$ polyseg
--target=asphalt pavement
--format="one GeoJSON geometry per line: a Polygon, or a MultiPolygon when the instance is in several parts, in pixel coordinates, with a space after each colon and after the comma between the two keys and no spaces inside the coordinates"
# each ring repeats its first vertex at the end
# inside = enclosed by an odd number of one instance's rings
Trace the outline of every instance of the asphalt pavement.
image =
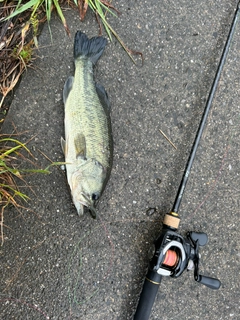
{"type": "MultiPolygon", "coordinates": [[[[121,13],[118,19],[108,15],[109,21],[129,48],[144,53],[144,65],[138,56],[134,65],[117,41],[109,42],[95,69],[95,79],[105,87],[111,101],[111,111],[114,145],[114,162],[110,180],[98,206],[99,219],[93,220],[90,215],[78,216],[72,203],[64,171],[57,167],[52,167],[49,175],[36,174],[25,177],[29,187],[24,189],[31,199],[27,205],[28,209],[18,212],[12,207],[5,214],[5,241],[1,249],[1,273],[0,318],[5,320],[14,319],[37,319],[127,320],[132,319],[141,290],[148,263],[149,250],[154,240],[161,232],[163,215],[171,210],[183,172],[230,27],[237,4],[237,0],[180,0],[138,1],[113,1],[121,13]],[[177,150],[162,136],[161,129],[174,144],[177,150]],[[153,215],[147,215],[148,208],[155,208],[153,215]]],[[[183,235],[190,230],[207,232],[209,239],[208,245],[201,249],[200,273],[221,279],[222,285],[218,291],[214,291],[195,282],[192,271],[186,272],[178,279],[163,278],[151,315],[151,320],[240,319],[239,304],[240,238],[238,230],[240,219],[239,187],[240,161],[239,153],[240,93],[240,24],[238,23],[227,61],[224,68],[204,133],[201,141],[179,213],[182,218],[179,231],[183,235]]],[[[98,35],[98,26],[92,13],[88,12],[84,22],[80,22],[77,11],[67,8],[65,12],[71,33],[71,38],[66,35],[59,19],[54,14],[50,24],[52,40],[46,23],[39,38],[39,51],[33,69],[28,69],[25,73],[15,95],[3,127],[3,133],[21,132],[21,141],[26,142],[34,155],[38,166],[44,169],[52,161],[64,161],[60,141],[64,131],[63,126],[64,111],[62,97],[62,91],[65,80],[74,73],[73,52],[73,38],[77,29],[86,32],[89,37],[98,35]]]]}

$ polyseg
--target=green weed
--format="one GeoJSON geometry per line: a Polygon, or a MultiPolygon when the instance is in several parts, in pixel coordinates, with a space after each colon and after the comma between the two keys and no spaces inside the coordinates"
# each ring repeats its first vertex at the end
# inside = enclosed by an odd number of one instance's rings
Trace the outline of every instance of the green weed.
{"type": "MultiPolygon", "coordinates": [[[[74,4],[78,7],[81,21],[83,21],[85,17],[88,7],[94,12],[98,20],[100,29],[101,31],[100,19],[107,33],[110,40],[112,40],[112,34],[113,34],[127,53],[133,62],[135,63],[132,54],[140,54],[142,53],[132,51],[128,49],[115,30],[110,25],[106,18],[107,13],[109,13],[116,17],[117,16],[113,11],[119,13],[117,9],[111,4],[111,0],[110,1],[102,0],[73,0],[74,4]]],[[[36,37],[38,26],[37,17],[37,13],[41,8],[45,11],[47,21],[49,22],[51,18],[51,14],[53,9],[55,9],[63,24],[66,31],[69,35],[69,28],[61,7],[62,6],[69,3],[69,1],[51,0],[30,0],[25,3],[21,5],[22,0],[18,0],[17,8],[5,19],[10,19],[26,11],[31,10],[31,14],[29,22],[33,27],[35,36],[34,40],[36,43],[36,37]]]]}
{"type": "Polygon", "coordinates": [[[49,172],[48,168],[44,169],[22,169],[16,164],[20,158],[26,159],[22,151],[24,150],[27,155],[33,156],[30,151],[26,146],[26,144],[22,143],[18,140],[10,137],[6,137],[5,135],[1,135],[0,138],[0,209],[0,232],[2,245],[4,241],[3,231],[4,225],[4,212],[5,208],[9,205],[13,205],[17,209],[23,208],[22,201],[26,202],[30,199],[25,193],[21,192],[18,186],[20,180],[26,187],[26,183],[24,180],[23,175],[27,173],[41,173],[48,174],[49,172]]]}

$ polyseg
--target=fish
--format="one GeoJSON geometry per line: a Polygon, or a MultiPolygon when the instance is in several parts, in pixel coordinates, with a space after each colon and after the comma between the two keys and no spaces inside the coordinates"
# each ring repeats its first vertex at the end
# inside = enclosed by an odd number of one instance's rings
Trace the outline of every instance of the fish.
{"type": "Polygon", "coordinates": [[[109,179],[112,167],[113,155],[113,143],[110,114],[111,108],[108,94],[103,86],[95,83],[93,75],[93,68],[104,51],[107,41],[104,37],[100,36],[89,39],[87,35],[81,31],[77,31],[75,35],[74,46],[75,74],[66,80],[63,91],[64,113],[64,123],[65,139],[61,138],[61,144],[63,152],[65,156],[65,163],[68,183],[70,187],[72,199],[79,215],[82,215],[87,208],[95,219],[96,217],[96,206],[104,190],[109,179]]]}

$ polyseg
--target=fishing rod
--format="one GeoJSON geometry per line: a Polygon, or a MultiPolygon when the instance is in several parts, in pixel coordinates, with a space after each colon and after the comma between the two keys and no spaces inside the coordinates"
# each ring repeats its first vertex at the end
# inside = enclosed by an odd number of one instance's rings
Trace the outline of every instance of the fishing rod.
{"type": "Polygon", "coordinates": [[[180,277],[184,270],[190,270],[194,269],[194,280],[212,289],[218,290],[222,283],[217,279],[199,274],[199,262],[200,258],[199,251],[199,247],[206,245],[208,241],[208,237],[206,233],[193,232],[193,231],[187,233],[186,237],[181,236],[177,231],[179,226],[180,220],[178,213],[182,198],[196,153],[207,119],[217,87],[223,67],[225,63],[239,16],[240,10],[240,2],[239,0],[231,26],[218,67],[208,98],[203,115],[192,147],[186,166],[172,209],[170,213],[165,214],[163,222],[163,229],[161,234],[155,242],[155,251],[153,256],[149,263],[148,271],[144,283],[134,318],[134,320],[148,320],[150,316],[155,299],[162,277],[167,276],[174,278],[180,277]]]}

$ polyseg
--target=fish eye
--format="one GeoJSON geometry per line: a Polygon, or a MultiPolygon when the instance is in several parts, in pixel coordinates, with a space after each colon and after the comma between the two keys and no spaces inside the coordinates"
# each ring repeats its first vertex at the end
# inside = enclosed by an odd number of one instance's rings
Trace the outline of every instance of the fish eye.
{"type": "Polygon", "coordinates": [[[98,200],[100,196],[100,194],[98,193],[93,193],[92,196],[92,200],[98,200]]]}

